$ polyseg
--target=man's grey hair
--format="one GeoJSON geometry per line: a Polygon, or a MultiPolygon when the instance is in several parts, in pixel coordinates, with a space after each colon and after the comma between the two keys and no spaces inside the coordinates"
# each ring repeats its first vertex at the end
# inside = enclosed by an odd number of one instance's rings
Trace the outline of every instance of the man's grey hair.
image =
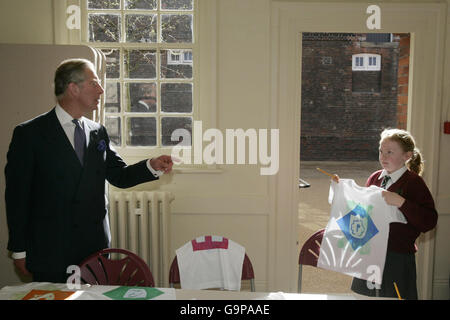
{"type": "Polygon", "coordinates": [[[61,62],[57,69],[55,73],[54,84],[54,89],[55,95],[58,100],[62,98],[67,88],[70,83],[74,83],[79,84],[85,80],[85,69],[89,68],[95,71],[94,66],[91,61],[84,59],[69,59],[61,62]]]}

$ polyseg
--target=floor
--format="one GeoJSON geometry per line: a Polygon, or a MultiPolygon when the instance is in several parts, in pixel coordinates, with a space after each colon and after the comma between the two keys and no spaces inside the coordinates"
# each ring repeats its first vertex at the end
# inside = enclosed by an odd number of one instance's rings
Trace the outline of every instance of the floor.
{"type": "MultiPolygon", "coordinates": [[[[301,248],[304,243],[312,234],[318,230],[326,227],[329,218],[330,206],[328,203],[328,197],[330,182],[330,178],[316,169],[318,167],[330,173],[337,174],[342,178],[354,179],[357,184],[364,186],[367,179],[371,173],[381,168],[378,162],[310,162],[302,161],[300,169],[300,177],[311,185],[310,187],[299,189],[300,195],[300,201],[298,210],[299,224],[299,236],[298,241],[301,248]]],[[[351,277],[335,272],[307,266],[303,266],[302,287],[302,292],[307,293],[350,293],[351,277]]]]}

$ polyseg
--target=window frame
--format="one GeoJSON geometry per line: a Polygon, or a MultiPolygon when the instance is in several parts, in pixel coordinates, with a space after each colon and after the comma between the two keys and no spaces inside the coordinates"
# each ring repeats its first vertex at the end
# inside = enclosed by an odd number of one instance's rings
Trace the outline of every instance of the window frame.
{"type": "Polygon", "coordinates": [[[352,71],[381,71],[381,55],[379,54],[367,53],[361,53],[357,54],[353,54],[352,57],[352,71]],[[371,65],[369,61],[373,61],[374,58],[376,63],[375,65],[371,65]],[[363,61],[362,66],[359,62],[361,58],[363,61]]]}
{"type": "MultiPolygon", "coordinates": [[[[193,10],[186,11],[172,10],[160,10],[159,5],[161,0],[158,0],[158,6],[156,10],[126,10],[123,5],[118,9],[87,10],[87,0],[81,0],[81,25],[80,40],[81,44],[87,45],[97,49],[119,49],[120,69],[120,75],[118,79],[105,79],[104,88],[109,83],[113,83],[118,82],[123,84],[120,87],[121,110],[117,113],[106,112],[104,104],[100,113],[103,117],[100,122],[105,123],[106,117],[120,117],[121,146],[113,146],[121,155],[129,159],[138,160],[148,158],[149,154],[170,154],[174,146],[162,146],[162,118],[169,117],[190,117],[192,121],[192,129],[194,126],[194,122],[199,116],[199,97],[197,93],[199,84],[198,77],[199,72],[197,55],[199,50],[198,39],[198,11],[199,5],[198,0],[193,0],[193,10]],[[141,43],[125,42],[126,34],[126,13],[131,14],[156,14],[160,17],[164,14],[192,14],[192,33],[193,31],[192,43],[174,43],[158,42],[149,42],[141,43]],[[89,26],[88,13],[110,12],[114,14],[120,11],[121,20],[120,27],[122,42],[89,42],[89,26]],[[136,50],[134,49],[147,50],[156,50],[156,79],[131,79],[125,78],[123,67],[124,65],[124,59],[123,54],[124,50],[136,50]],[[157,97],[158,105],[155,113],[149,113],[127,112],[123,110],[126,105],[126,98],[124,95],[127,83],[156,83],[157,97]],[[190,83],[192,86],[192,109],[190,113],[162,112],[161,107],[161,83],[190,83]],[[161,55],[164,50],[172,50],[188,50],[192,52],[192,72],[192,78],[188,79],[174,79],[162,78],[160,73],[161,61],[161,55]],[[130,117],[156,118],[156,126],[157,142],[155,146],[130,146],[126,144],[128,136],[127,127],[126,123],[130,117]]],[[[158,34],[161,38],[161,19],[158,19],[157,26],[158,34]]],[[[183,64],[189,64],[184,59],[184,54],[182,53],[179,58],[183,60],[183,64]]],[[[193,143],[194,139],[191,138],[193,148],[193,143]]],[[[124,0],[120,1],[124,4],[124,0]]]]}

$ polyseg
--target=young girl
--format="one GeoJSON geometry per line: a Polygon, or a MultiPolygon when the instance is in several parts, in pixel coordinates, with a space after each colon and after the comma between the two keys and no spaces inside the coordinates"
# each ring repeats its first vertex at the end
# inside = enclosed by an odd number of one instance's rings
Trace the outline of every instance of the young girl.
{"type": "MultiPolygon", "coordinates": [[[[397,297],[394,285],[396,283],[401,297],[405,299],[417,299],[415,252],[418,251],[415,242],[421,232],[431,231],[437,224],[437,215],[433,199],[430,192],[421,176],[424,167],[420,151],[416,148],[414,139],[409,132],[398,129],[386,129],[381,134],[379,150],[379,160],[383,170],[376,171],[368,178],[366,186],[375,185],[387,189],[382,194],[387,204],[398,207],[407,220],[407,224],[397,223],[391,223],[389,233],[387,252],[381,287],[379,291],[379,297],[397,297]]],[[[376,295],[375,289],[370,289],[366,280],[354,278],[351,287],[352,291],[363,295],[372,296],[376,295]]],[[[338,182],[339,178],[336,174],[332,180],[338,182]]]]}

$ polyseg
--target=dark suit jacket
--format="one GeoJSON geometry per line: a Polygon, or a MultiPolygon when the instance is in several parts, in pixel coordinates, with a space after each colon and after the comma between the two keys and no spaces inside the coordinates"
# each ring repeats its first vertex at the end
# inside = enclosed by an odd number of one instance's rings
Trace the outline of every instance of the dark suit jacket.
{"type": "Polygon", "coordinates": [[[8,250],[15,252],[27,251],[27,267],[30,272],[65,272],[68,265],[78,264],[86,257],[95,251],[108,247],[109,230],[104,220],[108,218],[105,204],[105,179],[116,187],[125,188],[156,179],[147,168],[145,160],[128,167],[116,152],[110,149],[107,131],[103,126],[89,120],[84,123],[91,129],[89,144],[85,153],[83,167],[79,161],[74,150],[58,120],[54,108],[52,110],[20,125],[15,128],[7,156],[7,164],[5,168],[6,186],[5,197],[9,235],[8,250]]]}

